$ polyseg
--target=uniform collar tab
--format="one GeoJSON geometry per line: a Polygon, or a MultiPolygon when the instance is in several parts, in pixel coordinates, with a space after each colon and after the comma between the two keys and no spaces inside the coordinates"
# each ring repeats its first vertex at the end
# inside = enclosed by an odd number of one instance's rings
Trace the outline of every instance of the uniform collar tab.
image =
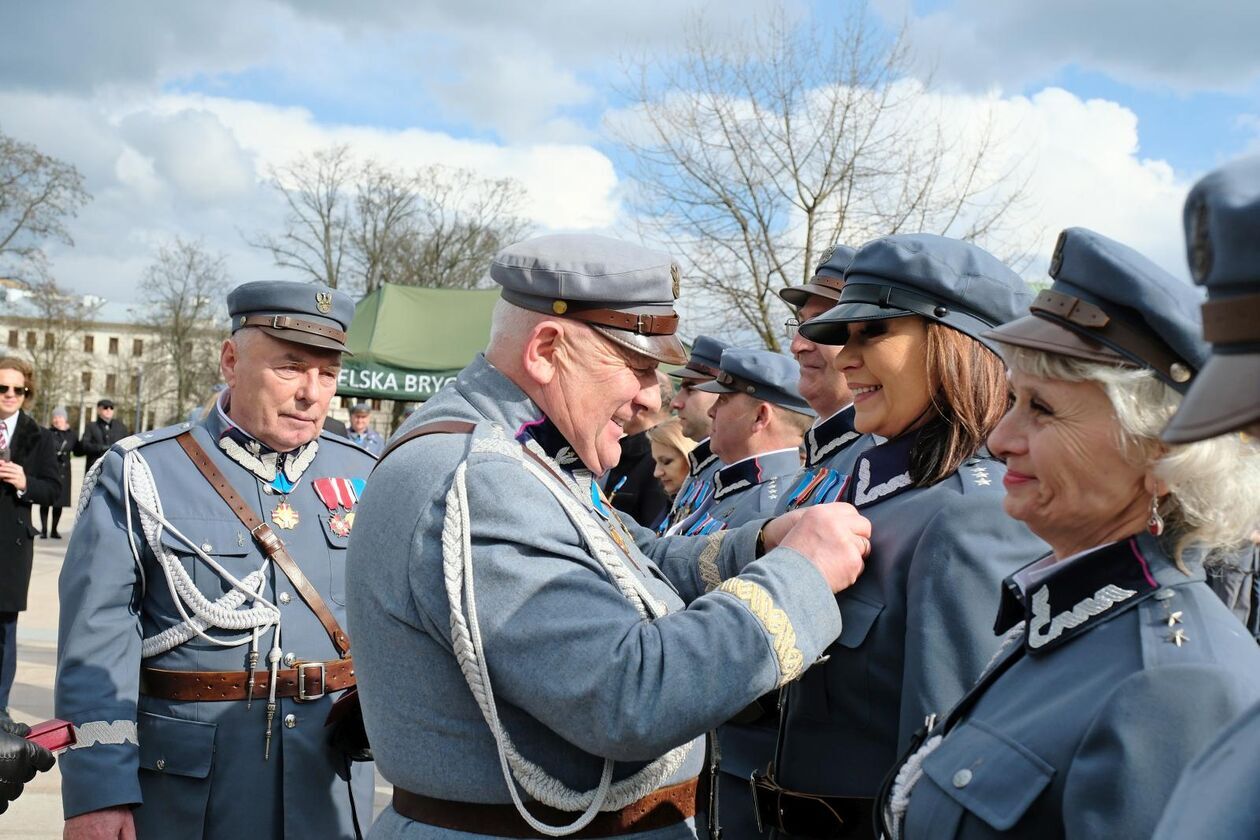
{"type": "Polygon", "coordinates": [[[717,461],[717,456],[712,452],[710,439],[705,437],[688,455],[690,466],[689,476],[694,477],[717,461]]]}
{"type": "Polygon", "coordinates": [[[1042,654],[1059,646],[1097,625],[1125,612],[1163,587],[1160,578],[1167,576],[1168,570],[1176,571],[1156,539],[1145,540],[1141,535],[1108,544],[1056,563],[1040,574],[1026,574],[1045,562],[1043,558],[1008,577],[1003,583],[1002,601],[995,630],[1003,633],[1021,619],[1027,620],[1027,645],[1031,654],[1042,654]],[[1027,592],[1021,584],[1021,579],[1027,582],[1027,592]]]}
{"type": "Polygon", "coordinates": [[[833,414],[830,418],[817,422],[805,435],[806,467],[814,467],[847,443],[851,442],[861,435],[854,427],[855,407],[851,405],[833,414]]]}
{"type": "Polygon", "coordinates": [[[913,448],[921,433],[917,431],[890,440],[866,450],[857,460],[845,499],[859,508],[901,493],[913,488],[913,483],[910,473],[910,458],[913,448]]]}
{"type": "Polygon", "coordinates": [[[786,449],[765,453],[747,458],[722,468],[714,476],[714,500],[720,500],[738,491],[753,487],[778,476],[794,473],[800,468],[799,456],[796,449],[786,449]]]}

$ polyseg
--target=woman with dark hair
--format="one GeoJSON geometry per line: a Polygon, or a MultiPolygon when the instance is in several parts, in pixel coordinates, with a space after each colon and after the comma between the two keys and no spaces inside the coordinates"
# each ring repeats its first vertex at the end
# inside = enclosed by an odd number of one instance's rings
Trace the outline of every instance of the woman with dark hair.
{"type": "Polygon", "coordinates": [[[776,756],[767,775],[756,779],[757,808],[763,825],[782,834],[815,837],[870,837],[872,806],[882,778],[930,713],[956,703],[998,646],[992,630],[992,593],[1006,574],[1044,553],[1044,544],[1001,512],[1003,465],[983,450],[983,442],[1006,408],[1006,387],[1001,360],[980,334],[1025,312],[1032,295],[1020,277],[986,252],[968,243],[930,235],[896,235],[869,242],[853,257],[837,307],[799,327],[810,341],[845,345],[834,362],[854,393],[856,429],[883,441],[860,455],[840,499],[851,503],[872,522],[871,550],[863,576],[838,597],[844,630],[821,661],[785,693],[776,756]]]}
{"type": "MultiPolygon", "coordinates": [[[[926,728],[889,780],[878,814],[888,838],[1149,838],[1181,770],[1226,722],[1260,696],[1260,655],[1252,638],[1204,582],[1204,561],[1214,552],[1229,552],[1260,515],[1260,454],[1234,436],[1181,445],[1160,441],[1160,434],[1208,356],[1194,315],[1199,298],[1192,288],[1128,248],[1083,228],[1064,230],[1050,265],[1054,286],[1040,293],[1025,317],[991,331],[1010,370],[1011,408],[989,437],[989,447],[1006,462],[1004,510],[1049,545],[1051,551],[1008,577],[985,601],[1005,637],[1000,652],[964,698],[926,728]]],[[[1232,837],[1236,834],[1190,831],[1177,837],[1232,837]]]]}
{"type": "Polygon", "coordinates": [[[53,444],[61,482],[61,492],[52,505],[40,505],[39,511],[40,523],[40,537],[45,538],[61,539],[58,529],[63,510],[71,504],[71,458],[79,440],[77,432],[69,426],[67,413],[64,407],[56,406],[52,413],[51,424],[47,432],[53,444]],[[50,510],[52,515],[51,533],[49,529],[49,514],[50,510]]]}

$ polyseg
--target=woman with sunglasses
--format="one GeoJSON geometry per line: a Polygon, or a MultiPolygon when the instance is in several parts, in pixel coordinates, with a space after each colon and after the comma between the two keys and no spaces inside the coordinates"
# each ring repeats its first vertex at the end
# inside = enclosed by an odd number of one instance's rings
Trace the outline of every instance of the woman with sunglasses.
{"type": "Polygon", "coordinates": [[[979,247],[938,235],[892,235],[864,244],[851,260],[836,307],[800,325],[800,333],[811,342],[844,345],[832,363],[854,393],[854,428],[882,441],[859,455],[839,499],[854,505],[872,524],[871,551],[862,577],[838,598],[844,629],[823,659],[785,692],[773,771],[757,781],[755,797],[762,824],[782,837],[872,837],[872,806],[881,781],[928,714],[956,703],[996,649],[990,596],[1005,576],[1044,553],[1045,547],[1025,526],[1001,514],[1003,465],[982,448],[985,438],[1006,410],[1007,390],[1002,362],[982,333],[1019,316],[1031,301],[1031,290],[1014,272],[979,247]]]}
{"type": "Polygon", "coordinates": [[[60,495],[61,485],[53,443],[35,420],[20,410],[34,390],[33,370],[28,363],[15,357],[2,357],[0,361],[0,545],[5,546],[0,565],[0,729],[13,724],[8,712],[9,695],[14,681],[16,661],[16,627],[18,612],[25,611],[33,561],[33,540],[37,530],[32,524],[32,504],[52,505],[60,495]]]}

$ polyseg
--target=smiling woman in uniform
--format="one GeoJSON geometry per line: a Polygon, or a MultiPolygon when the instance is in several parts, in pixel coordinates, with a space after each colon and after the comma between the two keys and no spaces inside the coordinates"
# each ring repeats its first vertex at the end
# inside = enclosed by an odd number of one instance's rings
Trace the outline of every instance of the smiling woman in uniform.
{"type": "Polygon", "coordinates": [[[845,345],[833,362],[855,394],[854,428],[884,441],[860,454],[842,495],[872,521],[872,547],[864,576],[838,599],[844,624],[840,638],[787,694],[774,777],[759,781],[757,797],[763,824],[792,837],[870,837],[872,804],[882,778],[929,713],[958,700],[996,648],[988,599],[1004,576],[1045,552],[1042,542],[1000,512],[1002,465],[982,450],[984,438],[1002,416],[1007,398],[1003,365],[979,334],[1026,311],[1032,293],[1018,276],[991,255],[968,243],[931,235],[896,235],[868,242],[852,257],[837,307],[799,326],[809,341],[845,345]]]}
{"type": "Polygon", "coordinates": [[[1003,582],[996,629],[1009,633],[988,671],[895,773],[880,810],[889,838],[1147,838],[1181,769],[1220,727],[1260,694],[1260,653],[1247,633],[1204,582],[1203,553],[1239,540],[1257,517],[1257,454],[1246,452],[1237,437],[1181,446],[1161,444],[1158,436],[1207,356],[1194,315],[1198,300],[1193,289],[1130,249],[1083,228],[1064,231],[1050,269],[1055,285],[1037,297],[1029,316],[993,331],[1010,368],[1011,408],[989,438],[989,447],[1007,463],[1005,511],[1049,543],[1052,551],[1003,582]]]}

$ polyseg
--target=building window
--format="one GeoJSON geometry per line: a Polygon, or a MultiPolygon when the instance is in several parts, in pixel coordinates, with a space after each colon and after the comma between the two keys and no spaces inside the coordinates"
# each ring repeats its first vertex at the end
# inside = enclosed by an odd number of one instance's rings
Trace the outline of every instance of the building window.
{"type": "Polygon", "coordinates": [[[83,341],[83,352],[88,353],[94,353],[94,335],[85,335],[83,341]]]}
{"type": "Polygon", "coordinates": [[[10,330],[8,334],[8,346],[11,348],[17,348],[19,345],[19,332],[16,330],[10,330]]]}
{"type": "Polygon", "coordinates": [[[55,339],[54,334],[50,332],[46,332],[44,338],[44,350],[53,350],[55,347],[55,339]]]}
{"type": "Polygon", "coordinates": [[[377,399],[371,399],[371,408],[378,411],[381,407],[381,400],[377,399]]]}
{"type": "Polygon", "coordinates": [[[132,375],[130,379],[130,393],[134,394],[138,393],[139,387],[139,375],[132,375]]]}
{"type": "Polygon", "coordinates": [[[133,346],[132,353],[133,357],[141,357],[143,354],[143,339],[137,338],[133,340],[133,346]]]}
{"type": "Polygon", "coordinates": [[[111,373],[106,375],[106,381],[105,390],[107,394],[112,395],[116,394],[117,378],[116,374],[111,373]]]}
{"type": "Polygon", "coordinates": [[[36,349],[36,334],[33,330],[26,333],[26,348],[32,351],[36,349]]]}
{"type": "Polygon", "coordinates": [[[89,371],[85,371],[81,373],[81,382],[83,390],[88,391],[92,390],[92,373],[89,371]]]}
{"type": "Polygon", "coordinates": [[[119,339],[116,337],[109,337],[108,352],[111,355],[118,355],[119,351],[119,339]]]}
{"type": "Polygon", "coordinates": [[[156,426],[156,415],[155,411],[149,411],[147,414],[147,428],[151,429],[156,426]]]}

